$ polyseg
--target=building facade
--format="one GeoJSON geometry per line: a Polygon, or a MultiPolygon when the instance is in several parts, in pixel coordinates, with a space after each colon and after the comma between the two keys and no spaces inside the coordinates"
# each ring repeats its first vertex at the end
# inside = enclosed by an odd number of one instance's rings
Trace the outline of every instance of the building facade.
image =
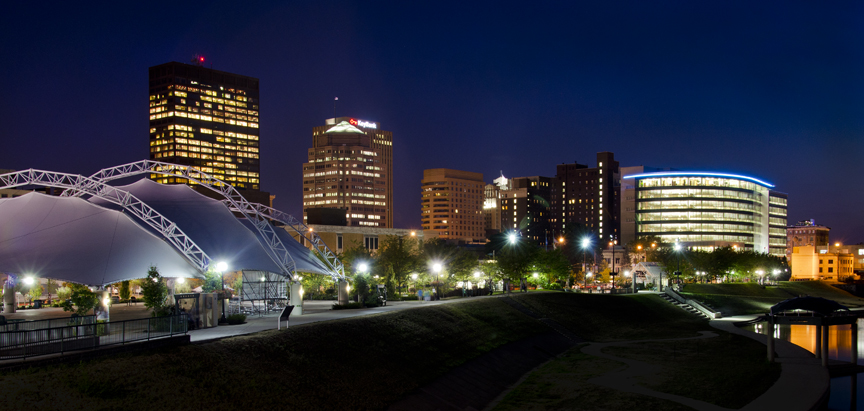
{"type": "Polygon", "coordinates": [[[539,176],[513,178],[509,180],[509,188],[500,192],[501,216],[501,231],[518,231],[523,238],[542,246],[552,246],[558,235],[554,230],[550,221],[552,214],[551,201],[554,178],[539,176]]]}
{"type": "Polygon", "coordinates": [[[855,256],[852,253],[830,252],[842,250],[826,250],[828,249],[817,250],[817,247],[810,245],[793,247],[791,258],[792,281],[815,280],[821,280],[831,282],[839,282],[856,275],[854,271],[855,256]]]}
{"type": "Polygon", "coordinates": [[[832,253],[840,255],[848,255],[852,256],[853,262],[853,270],[856,275],[860,276],[864,276],[864,243],[852,244],[843,244],[839,242],[837,242],[824,246],[817,246],[816,249],[819,254],[832,253]]]}
{"type": "Polygon", "coordinates": [[[325,120],[325,125],[313,128],[313,145],[308,151],[308,162],[303,164],[303,199],[304,221],[309,208],[338,208],[345,211],[348,225],[387,228],[393,227],[392,132],[381,130],[379,123],[347,117],[339,117],[325,120]]]}
{"type": "MultiPolygon", "coordinates": [[[[334,253],[339,254],[355,246],[362,246],[374,254],[383,244],[386,239],[392,237],[414,238],[422,242],[439,236],[436,231],[408,229],[340,226],[311,224],[309,226],[334,253]]],[[[287,227],[283,227],[304,246],[311,249],[313,245],[300,236],[297,232],[287,227]]]]}
{"type": "Polygon", "coordinates": [[[610,152],[601,152],[596,155],[596,167],[575,163],[558,165],[552,192],[550,222],[551,230],[559,235],[569,228],[590,232],[603,241],[620,240],[621,231],[620,218],[620,173],[619,164],[614,158],[614,154],[610,152]]]}
{"type": "Polygon", "coordinates": [[[815,220],[811,219],[798,222],[794,225],[787,226],[787,251],[786,249],[787,260],[790,258],[794,247],[806,246],[825,247],[829,246],[829,239],[830,227],[815,224],[815,220]]]}
{"type": "Polygon", "coordinates": [[[511,189],[510,180],[505,177],[502,172],[501,176],[493,180],[493,184],[486,184],[484,191],[484,197],[483,210],[486,235],[487,238],[502,231],[501,192],[511,189]]]}
{"type": "Polygon", "coordinates": [[[722,173],[704,172],[668,171],[623,176],[623,180],[635,180],[635,199],[636,203],[635,232],[637,238],[655,236],[666,242],[680,241],[690,248],[709,250],[722,246],[734,246],[779,256],[786,256],[787,195],[773,190],[774,185],[752,177],[722,173]]]}
{"type": "Polygon", "coordinates": [[[421,225],[424,230],[434,230],[438,232],[440,238],[466,243],[485,242],[485,223],[483,209],[485,197],[485,186],[482,173],[439,168],[424,170],[421,186],[421,225]]]}
{"type": "MultiPolygon", "coordinates": [[[[151,160],[192,166],[232,185],[249,201],[269,205],[273,202],[268,192],[261,191],[259,146],[259,80],[255,78],[206,68],[200,65],[172,62],[149,68],[149,139],[151,160]]],[[[210,190],[199,190],[194,182],[183,178],[152,174],[151,179],[164,184],[189,184],[206,195],[211,195],[210,190]]]]}

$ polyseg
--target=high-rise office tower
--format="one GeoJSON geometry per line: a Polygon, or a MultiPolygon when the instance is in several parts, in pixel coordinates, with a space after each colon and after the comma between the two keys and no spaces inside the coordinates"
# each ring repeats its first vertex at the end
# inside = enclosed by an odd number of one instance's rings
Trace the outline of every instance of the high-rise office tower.
{"type": "Polygon", "coordinates": [[[304,219],[307,219],[307,210],[311,208],[338,208],[345,211],[348,226],[393,228],[392,132],[381,130],[380,124],[349,117],[326,119],[325,125],[313,127],[313,145],[308,152],[308,162],[303,164],[303,197],[304,219]]]}
{"type": "Polygon", "coordinates": [[[421,186],[421,223],[423,230],[437,230],[440,238],[468,243],[485,242],[485,226],[483,210],[485,186],[482,173],[439,168],[424,170],[421,186]]]}
{"type": "Polygon", "coordinates": [[[500,190],[501,230],[505,232],[520,232],[523,238],[542,246],[548,246],[553,244],[557,234],[551,229],[550,199],[552,194],[553,178],[540,176],[520,177],[510,179],[500,190]]]}
{"type": "Polygon", "coordinates": [[[597,161],[596,167],[576,163],[558,165],[553,190],[551,224],[556,235],[564,232],[568,229],[591,232],[605,242],[611,240],[620,240],[620,174],[619,165],[611,152],[601,152],[596,155],[597,161]]]}
{"type": "MultiPolygon", "coordinates": [[[[270,205],[271,201],[269,193],[261,191],[259,148],[259,79],[225,72],[202,67],[202,59],[195,64],[172,62],[149,68],[149,113],[150,159],[195,167],[234,186],[250,201],[270,205]]],[[[196,183],[180,178],[153,174],[152,179],[162,184],[191,184],[194,188],[196,183]]],[[[210,190],[199,190],[210,196],[210,190]]]]}

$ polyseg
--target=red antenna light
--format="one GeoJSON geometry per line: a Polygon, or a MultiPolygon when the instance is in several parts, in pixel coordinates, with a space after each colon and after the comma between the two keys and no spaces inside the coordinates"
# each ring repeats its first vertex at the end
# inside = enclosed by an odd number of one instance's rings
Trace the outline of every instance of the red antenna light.
{"type": "Polygon", "coordinates": [[[199,61],[203,62],[204,61],[204,57],[199,57],[199,61]]]}

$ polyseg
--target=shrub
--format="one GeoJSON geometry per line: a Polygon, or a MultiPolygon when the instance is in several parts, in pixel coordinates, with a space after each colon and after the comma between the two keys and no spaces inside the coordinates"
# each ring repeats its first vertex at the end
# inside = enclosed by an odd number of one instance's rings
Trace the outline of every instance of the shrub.
{"type": "Polygon", "coordinates": [[[154,317],[167,315],[169,307],[165,305],[168,293],[167,286],[162,282],[162,278],[155,266],[151,266],[148,271],[147,276],[141,285],[143,298],[145,307],[152,310],[151,315],[154,317]]]}
{"type": "Polygon", "coordinates": [[[229,325],[234,325],[241,324],[245,323],[245,321],[247,317],[245,314],[232,314],[227,317],[227,321],[229,325]]]}
{"type": "Polygon", "coordinates": [[[558,283],[553,283],[555,282],[551,283],[545,288],[552,290],[560,290],[564,288],[558,283]]]}
{"type": "Polygon", "coordinates": [[[363,303],[357,302],[350,302],[352,303],[342,304],[333,304],[332,308],[333,310],[350,309],[354,309],[363,308],[363,303]]]}
{"type": "Polygon", "coordinates": [[[99,303],[99,299],[97,294],[89,290],[89,288],[83,285],[77,284],[72,284],[68,287],[71,289],[71,296],[64,302],[62,304],[64,311],[73,312],[81,316],[86,315],[89,311],[94,309],[99,303]]]}

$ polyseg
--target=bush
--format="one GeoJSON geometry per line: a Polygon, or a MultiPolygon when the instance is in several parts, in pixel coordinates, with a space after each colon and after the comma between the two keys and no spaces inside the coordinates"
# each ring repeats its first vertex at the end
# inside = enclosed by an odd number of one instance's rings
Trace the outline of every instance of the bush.
{"type": "Polygon", "coordinates": [[[232,314],[227,317],[227,321],[229,325],[234,325],[241,324],[245,323],[245,321],[247,317],[245,314],[232,314]]]}
{"type": "Polygon", "coordinates": [[[545,288],[552,290],[560,290],[564,288],[558,283],[551,283],[545,288]]]}
{"type": "Polygon", "coordinates": [[[334,304],[332,307],[333,310],[350,309],[354,309],[363,308],[365,304],[358,302],[350,302],[352,303],[342,304],[334,304]]]}

